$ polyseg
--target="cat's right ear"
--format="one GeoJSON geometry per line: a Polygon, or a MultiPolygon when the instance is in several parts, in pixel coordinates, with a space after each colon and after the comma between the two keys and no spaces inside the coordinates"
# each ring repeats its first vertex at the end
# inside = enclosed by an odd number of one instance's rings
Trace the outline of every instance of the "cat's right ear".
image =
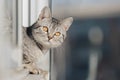
{"type": "Polygon", "coordinates": [[[64,19],[61,23],[65,30],[68,31],[68,30],[71,25],[73,21],[73,18],[71,17],[64,19]]]}
{"type": "Polygon", "coordinates": [[[50,9],[49,7],[44,7],[41,11],[41,12],[39,16],[39,20],[41,20],[45,18],[51,18],[51,14],[50,9]]]}

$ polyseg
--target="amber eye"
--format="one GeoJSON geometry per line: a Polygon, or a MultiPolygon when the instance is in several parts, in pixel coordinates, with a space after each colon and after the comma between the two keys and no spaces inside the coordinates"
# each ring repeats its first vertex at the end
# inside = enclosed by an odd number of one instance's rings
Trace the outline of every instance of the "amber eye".
{"type": "Polygon", "coordinates": [[[48,30],[47,26],[43,26],[43,31],[48,32],[48,30]]]}
{"type": "Polygon", "coordinates": [[[56,36],[60,36],[61,33],[60,32],[56,32],[55,35],[56,36]]]}

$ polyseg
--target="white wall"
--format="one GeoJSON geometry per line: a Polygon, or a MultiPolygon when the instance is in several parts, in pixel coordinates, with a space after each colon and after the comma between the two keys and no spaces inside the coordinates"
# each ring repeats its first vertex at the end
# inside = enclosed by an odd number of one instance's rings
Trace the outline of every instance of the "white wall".
{"type": "MultiPolygon", "coordinates": [[[[13,6],[14,8],[13,3],[15,0],[0,0],[0,11],[1,9],[0,16],[0,80],[20,80],[20,78],[26,75],[26,71],[17,71],[16,68],[18,68],[21,58],[21,50],[20,45],[14,44],[15,42],[15,40],[13,40],[13,30],[14,32],[16,31],[12,29],[16,27],[16,26],[13,27],[14,24],[17,24],[13,21],[15,21],[14,19],[15,15],[12,15],[13,13],[16,14],[12,11],[14,11],[13,8],[13,6]],[[22,72],[22,76],[21,73],[21,72],[22,72]],[[13,57],[14,55],[14,59],[13,57]]],[[[19,26],[17,26],[18,28],[20,25],[21,20],[20,22],[20,19],[18,23],[19,25],[19,26]]],[[[17,35],[20,40],[20,36],[18,36],[19,34],[17,35]]],[[[21,31],[17,32],[15,33],[20,33],[21,31]]],[[[18,40],[18,44],[20,44],[19,42],[18,40]]],[[[19,13],[20,15],[20,10],[19,13]]],[[[15,35],[14,37],[16,37],[15,35]]]]}
{"type": "Polygon", "coordinates": [[[1,9],[0,16],[0,25],[1,23],[0,28],[0,60],[1,58],[0,63],[0,77],[1,79],[0,80],[6,80],[7,79],[9,75],[9,70],[8,72],[9,68],[13,67],[15,67],[13,66],[18,64],[11,65],[12,62],[13,64],[12,58],[11,60],[11,55],[13,52],[12,48],[14,47],[12,47],[11,38],[12,36],[10,26],[11,28],[11,21],[10,16],[11,18],[10,13],[11,15],[10,9],[13,8],[9,6],[11,5],[8,5],[9,0],[0,0],[0,11],[1,9]]]}

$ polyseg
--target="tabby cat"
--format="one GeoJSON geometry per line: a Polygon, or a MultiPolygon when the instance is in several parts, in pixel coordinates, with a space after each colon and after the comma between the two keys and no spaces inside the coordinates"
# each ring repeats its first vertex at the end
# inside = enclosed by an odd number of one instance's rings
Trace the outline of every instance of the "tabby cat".
{"type": "Polygon", "coordinates": [[[71,17],[67,18],[63,20],[59,20],[52,17],[50,11],[51,10],[47,7],[44,7],[42,10],[40,15],[39,16],[38,20],[31,26],[26,28],[24,26],[23,31],[23,62],[24,68],[29,70],[29,74],[38,74],[45,78],[47,77],[49,72],[47,71],[49,70],[45,69],[46,66],[50,66],[49,65],[47,62],[46,64],[47,58],[45,58],[46,53],[48,52],[50,48],[52,48],[60,46],[64,41],[66,37],[66,32],[69,28],[73,21],[73,18],[71,17]],[[42,64],[45,63],[44,65],[42,64]],[[45,60],[42,60],[43,59],[45,60]]]}

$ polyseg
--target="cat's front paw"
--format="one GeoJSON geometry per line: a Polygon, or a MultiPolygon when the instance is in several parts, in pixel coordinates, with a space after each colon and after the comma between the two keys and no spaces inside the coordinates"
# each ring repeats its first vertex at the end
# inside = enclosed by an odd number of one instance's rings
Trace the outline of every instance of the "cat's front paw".
{"type": "Polygon", "coordinates": [[[35,68],[34,68],[28,72],[30,73],[28,74],[40,74],[40,73],[39,69],[35,68]]]}
{"type": "Polygon", "coordinates": [[[39,68],[35,68],[31,70],[30,69],[29,74],[39,74],[43,76],[43,77],[47,75],[48,75],[48,71],[43,70],[39,68]]]}
{"type": "Polygon", "coordinates": [[[42,69],[41,69],[36,66],[32,64],[24,64],[24,69],[28,69],[29,70],[29,74],[33,74],[40,75],[43,77],[48,76],[48,71],[46,71],[42,69]]]}
{"type": "Polygon", "coordinates": [[[29,71],[29,74],[35,74],[33,75],[37,74],[35,75],[40,75],[41,78],[43,78],[43,80],[48,80],[48,75],[49,77],[48,71],[43,70],[39,68],[35,68],[37,69],[33,69],[32,71],[29,71]]]}

